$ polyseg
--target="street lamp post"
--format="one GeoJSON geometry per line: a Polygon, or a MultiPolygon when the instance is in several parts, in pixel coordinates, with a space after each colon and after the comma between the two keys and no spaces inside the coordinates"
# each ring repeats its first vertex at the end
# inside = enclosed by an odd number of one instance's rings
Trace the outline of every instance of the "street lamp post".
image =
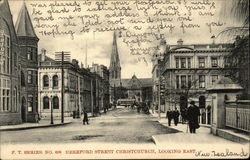
{"type": "Polygon", "coordinates": [[[51,97],[51,124],[54,124],[53,119],[53,104],[52,95],[51,97]]]}
{"type": "Polygon", "coordinates": [[[161,108],[160,110],[161,106],[161,72],[160,59],[158,61],[158,68],[159,76],[158,80],[159,78],[158,89],[158,118],[161,119],[161,108]]]}

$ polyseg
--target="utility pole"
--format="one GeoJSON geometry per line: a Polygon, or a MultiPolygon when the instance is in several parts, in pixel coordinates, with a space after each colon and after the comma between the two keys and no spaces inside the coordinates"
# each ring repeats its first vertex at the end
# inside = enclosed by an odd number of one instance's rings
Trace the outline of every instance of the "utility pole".
{"type": "Polygon", "coordinates": [[[65,58],[69,58],[70,57],[70,53],[69,55],[70,52],[66,52],[62,51],[63,52],[55,52],[56,54],[56,60],[59,60],[61,61],[61,76],[62,74],[61,79],[62,83],[61,84],[61,123],[64,123],[64,67],[63,69],[64,65],[65,58]],[[58,58],[59,56],[59,59],[58,58]]]}
{"type": "Polygon", "coordinates": [[[159,78],[158,89],[158,117],[160,121],[161,118],[161,108],[160,110],[161,106],[161,72],[160,59],[158,61],[158,66],[159,76],[158,80],[159,78]]]}
{"type": "Polygon", "coordinates": [[[52,94],[50,100],[51,98],[51,124],[54,124],[53,119],[53,99],[52,94]]]}
{"type": "Polygon", "coordinates": [[[92,116],[94,116],[94,112],[93,101],[93,81],[91,77],[91,108],[92,116]]]}
{"type": "Polygon", "coordinates": [[[116,96],[116,92],[115,83],[114,86],[114,93],[113,91],[114,95],[113,97],[114,101],[114,108],[116,108],[116,99],[115,94],[116,96]]]}

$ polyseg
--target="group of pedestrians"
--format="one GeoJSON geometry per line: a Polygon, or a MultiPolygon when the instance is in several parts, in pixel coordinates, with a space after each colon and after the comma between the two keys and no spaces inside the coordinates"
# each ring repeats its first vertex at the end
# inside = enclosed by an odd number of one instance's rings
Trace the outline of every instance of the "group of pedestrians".
{"type": "Polygon", "coordinates": [[[175,110],[168,110],[166,116],[166,117],[168,120],[168,125],[171,126],[171,124],[172,118],[174,121],[175,126],[177,126],[179,121],[179,116],[180,114],[178,110],[177,109],[176,107],[175,110]]]}
{"type": "Polygon", "coordinates": [[[141,111],[146,114],[150,114],[149,110],[150,106],[149,108],[150,105],[148,103],[142,102],[135,102],[131,105],[131,109],[132,109],[136,108],[138,113],[142,112],[141,111]]]}
{"type": "MultiPolygon", "coordinates": [[[[186,111],[181,113],[182,118],[182,122],[184,120],[188,122],[187,127],[188,128],[189,128],[190,133],[196,133],[196,129],[200,128],[198,118],[199,120],[200,112],[198,106],[196,106],[194,101],[191,101],[190,104],[186,111]]],[[[171,125],[172,118],[174,121],[175,126],[177,126],[179,121],[179,115],[180,115],[179,111],[175,108],[175,110],[168,110],[166,114],[166,118],[168,119],[168,126],[172,126],[171,125]]]]}

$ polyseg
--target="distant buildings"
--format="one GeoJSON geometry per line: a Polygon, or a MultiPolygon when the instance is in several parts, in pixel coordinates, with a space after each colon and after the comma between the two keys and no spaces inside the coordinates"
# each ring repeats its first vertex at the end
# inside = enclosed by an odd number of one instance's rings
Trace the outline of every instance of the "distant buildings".
{"type": "Polygon", "coordinates": [[[153,83],[152,78],[144,78],[138,79],[134,74],[131,79],[122,79],[121,76],[121,68],[118,49],[117,44],[116,35],[114,31],[113,38],[112,51],[110,61],[109,72],[110,70],[110,79],[109,77],[110,85],[110,99],[111,103],[115,103],[119,99],[133,99],[137,101],[138,102],[148,102],[150,105],[152,101],[152,91],[153,83]]]}
{"type": "Polygon", "coordinates": [[[108,81],[109,73],[106,66],[100,65],[94,65],[89,69],[87,69],[80,67],[77,60],[73,59],[72,62],[64,62],[64,77],[62,77],[61,62],[52,59],[46,56],[46,51],[42,49],[42,52],[39,56],[38,84],[39,96],[38,94],[39,106],[39,115],[43,118],[50,117],[51,110],[51,106],[53,106],[54,112],[54,117],[60,117],[61,115],[62,99],[61,95],[62,89],[62,78],[64,78],[64,116],[72,116],[75,118],[81,116],[81,113],[85,110],[94,114],[98,113],[102,110],[109,105],[109,85],[108,81]]]}
{"type": "MultiPolygon", "coordinates": [[[[161,75],[162,76],[164,87],[164,92],[162,97],[164,102],[165,106],[162,110],[165,111],[168,109],[173,109],[176,107],[183,111],[190,104],[186,103],[193,99],[199,107],[202,115],[200,121],[202,123],[207,124],[211,124],[211,116],[212,96],[205,90],[215,84],[218,80],[225,76],[225,72],[223,72],[225,65],[226,65],[225,58],[231,51],[234,45],[230,44],[203,44],[185,45],[181,39],[177,43],[177,45],[173,45],[161,44],[165,47],[165,51],[161,61],[160,62],[161,67],[160,74],[154,74],[155,79],[161,75]]],[[[154,66],[153,74],[157,71],[154,66]]]]}
{"type": "Polygon", "coordinates": [[[94,75],[94,85],[98,89],[94,90],[99,92],[96,92],[96,96],[94,97],[98,97],[97,103],[98,101],[99,110],[103,110],[104,108],[108,108],[110,104],[110,92],[109,75],[109,71],[106,66],[103,65],[93,64],[91,68],[90,66],[90,70],[94,75]]]}

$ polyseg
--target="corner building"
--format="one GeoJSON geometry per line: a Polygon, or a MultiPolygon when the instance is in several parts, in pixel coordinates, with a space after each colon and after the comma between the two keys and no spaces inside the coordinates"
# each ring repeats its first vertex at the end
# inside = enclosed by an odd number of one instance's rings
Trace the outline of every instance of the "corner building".
{"type": "Polygon", "coordinates": [[[205,124],[211,124],[211,118],[212,96],[207,92],[207,88],[210,88],[218,82],[222,77],[227,76],[225,70],[226,63],[226,59],[228,55],[232,50],[233,44],[199,44],[187,45],[182,43],[184,42],[180,39],[177,43],[177,45],[166,45],[166,50],[162,64],[161,74],[163,75],[165,90],[163,97],[165,102],[165,106],[164,110],[173,109],[176,107],[181,111],[182,111],[189,106],[188,102],[192,100],[195,101],[196,105],[199,106],[201,115],[200,118],[200,123],[205,124]]]}
{"type": "Polygon", "coordinates": [[[85,109],[88,112],[93,112],[93,94],[94,96],[93,87],[93,74],[87,69],[79,67],[77,60],[73,59],[72,62],[65,61],[63,66],[64,72],[64,77],[62,77],[61,62],[54,60],[46,55],[46,50],[42,49],[42,53],[39,55],[38,84],[38,103],[39,105],[38,109],[40,117],[44,119],[50,119],[51,111],[51,107],[53,107],[53,115],[55,119],[61,119],[62,99],[62,78],[64,78],[64,102],[63,100],[64,108],[64,116],[67,117],[79,118],[85,109]]]}
{"type": "Polygon", "coordinates": [[[0,125],[17,124],[22,123],[21,115],[20,100],[21,95],[20,90],[20,83],[19,79],[20,75],[20,69],[21,67],[19,62],[20,50],[16,33],[12,19],[12,15],[11,14],[9,5],[7,0],[2,0],[0,3],[0,125]]]}
{"type": "Polygon", "coordinates": [[[20,62],[21,70],[20,81],[21,85],[20,90],[21,98],[20,96],[21,110],[21,117],[23,122],[36,122],[37,120],[38,104],[38,87],[37,82],[38,82],[37,78],[38,68],[38,55],[37,51],[38,47],[38,42],[39,40],[35,33],[25,2],[24,2],[20,11],[18,17],[17,21],[15,25],[16,32],[20,48],[20,62]]]}

